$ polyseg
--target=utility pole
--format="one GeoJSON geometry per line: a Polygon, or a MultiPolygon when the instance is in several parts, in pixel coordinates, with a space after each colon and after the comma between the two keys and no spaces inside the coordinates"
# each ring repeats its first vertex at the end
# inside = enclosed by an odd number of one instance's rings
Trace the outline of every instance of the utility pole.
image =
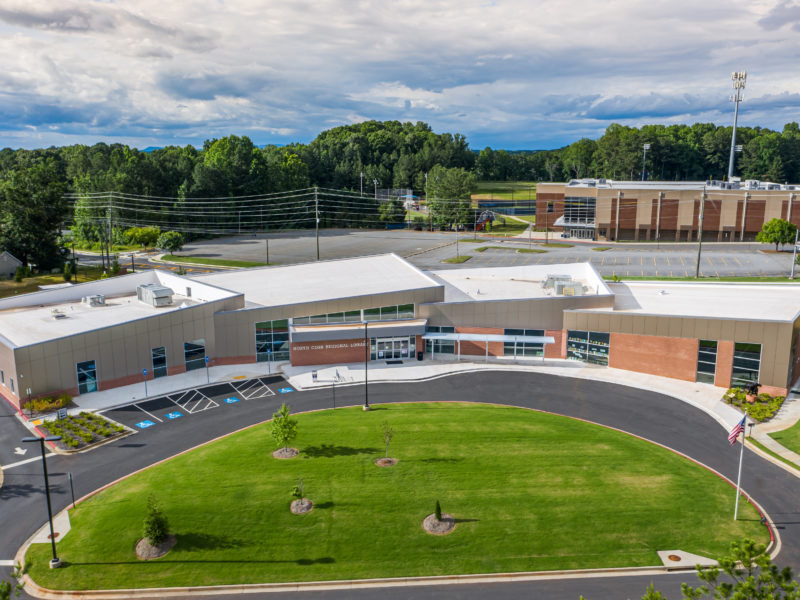
{"type": "Polygon", "coordinates": [[[699,218],[698,237],[698,251],[695,278],[700,278],[700,267],[702,243],[703,231],[704,209],[706,198],[706,188],[704,184],[703,191],[701,197],[699,218]]]}
{"type": "Polygon", "coordinates": [[[645,171],[646,152],[650,149],[651,145],[650,143],[645,143],[643,146],[643,162],[641,180],[645,182],[645,177],[646,169],[645,171]]]}
{"type": "Polygon", "coordinates": [[[265,238],[266,254],[266,262],[268,266],[269,264],[269,242],[268,238],[265,238]]]}
{"type": "Polygon", "coordinates": [[[111,254],[113,250],[113,192],[111,196],[109,215],[109,225],[108,248],[108,260],[109,272],[111,268],[111,254]]]}
{"type": "Polygon", "coordinates": [[[742,100],[742,91],[745,87],[746,83],[747,71],[741,71],[739,72],[733,72],[731,77],[735,94],[729,98],[735,105],[734,119],[730,152],[728,172],[728,181],[730,181],[733,175],[736,143],[736,135],[738,120],[738,108],[739,104],[742,100]]]}
{"type": "Polygon", "coordinates": [[[315,224],[316,246],[316,260],[319,261],[320,260],[319,237],[319,224],[320,220],[319,217],[318,194],[318,189],[315,185],[314,190],[315,214],[315,224]]]}
{"type": "Polygon", "coordinates": [[[363,197],[363,182],[364,174],[362,170],[360,173],[360,196],[363,197]]]}

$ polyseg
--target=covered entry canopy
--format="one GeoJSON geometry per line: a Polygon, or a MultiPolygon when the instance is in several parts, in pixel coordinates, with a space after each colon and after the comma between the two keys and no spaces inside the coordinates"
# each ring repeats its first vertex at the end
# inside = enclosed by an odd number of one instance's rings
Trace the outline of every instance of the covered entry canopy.
{"type": "Polygon", "coordinates": [[[555,339],[551,336],[537,336],[515,335],[464,333],[440,333],[429,332],[422,335],[423,339],[438,340],[466,341],[489,342],[516,342],[546,344],[554,343],[555,339]]]}
{"type": "Polygon", "coordinates": [[[488,342],[508,342],[521,343],[542,344],[543,347],[546,344],[554,343],[555,339],[551,336],[506,335],[496,334],[458,333],[429,332],[422,335],[423,340],[454,341],[458,343],[458,356],[461,356],[461,341],[476,342],[483,342],[485,347],[485,354],[487,362],[489,357],[488,346],[488,342]]]}

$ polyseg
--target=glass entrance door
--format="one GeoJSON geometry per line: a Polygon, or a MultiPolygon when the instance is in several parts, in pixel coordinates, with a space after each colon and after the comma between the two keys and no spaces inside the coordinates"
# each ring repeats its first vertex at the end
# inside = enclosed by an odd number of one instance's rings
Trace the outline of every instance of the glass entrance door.
{"type": "Polygon", "coordinates": [[[406,359],[413,355],[415,340],[414,336],[405,336],[407,337],[389,338],[377,338],[372,346],[372,359],[385,360],[406,359]]]}

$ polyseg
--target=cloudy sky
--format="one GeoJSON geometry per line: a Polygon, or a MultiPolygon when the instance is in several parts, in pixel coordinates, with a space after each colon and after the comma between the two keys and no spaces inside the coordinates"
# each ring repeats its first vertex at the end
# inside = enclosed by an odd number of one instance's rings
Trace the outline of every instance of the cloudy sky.
{"type": "Polygon", "coordinates": [[[629,124],[712,122],[729,125],[732,119],[730,71],[748,69],[748,79],[739,124],[777,128],[800,117],[800,0],[294,0],[0,0],[0,147],[29,148],[78,143],[121,142],[138,147],[193,144],[232,133],[250,136],[256,144],[307,142],[323,129],[370,119],[425,120],[437,131],[462,132],[473,148],[537,149],[559,147],[583,136],[598,137],[611,121],[629,124]]]}

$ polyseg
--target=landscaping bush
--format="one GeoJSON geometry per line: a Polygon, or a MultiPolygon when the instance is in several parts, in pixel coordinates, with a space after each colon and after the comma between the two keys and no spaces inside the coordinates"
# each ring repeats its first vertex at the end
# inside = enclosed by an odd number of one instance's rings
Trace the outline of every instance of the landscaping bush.
{"type": "Polygon", "coordinates": [[[747,397],[747,393],[742,389],[738,387],[732,387],[723,396],[724,401],[742,410],[747,409],[748,417],[754,421],[759,422],[765,421],[773,417],[779,410],[785,400],[785,396],[773,396],[767,393],[759,393],[754,402],[748,402],[747,397]]]}
{"type": "Polygon", "coordinates": [[[49,396],[45,396],[31,400],[23,405],[23,408],[28,411],[33,411],[38,413],[51,412],[67,407],[71,403],[72,397],[66,394],[62,394],[56,398],[49,396]]]}

